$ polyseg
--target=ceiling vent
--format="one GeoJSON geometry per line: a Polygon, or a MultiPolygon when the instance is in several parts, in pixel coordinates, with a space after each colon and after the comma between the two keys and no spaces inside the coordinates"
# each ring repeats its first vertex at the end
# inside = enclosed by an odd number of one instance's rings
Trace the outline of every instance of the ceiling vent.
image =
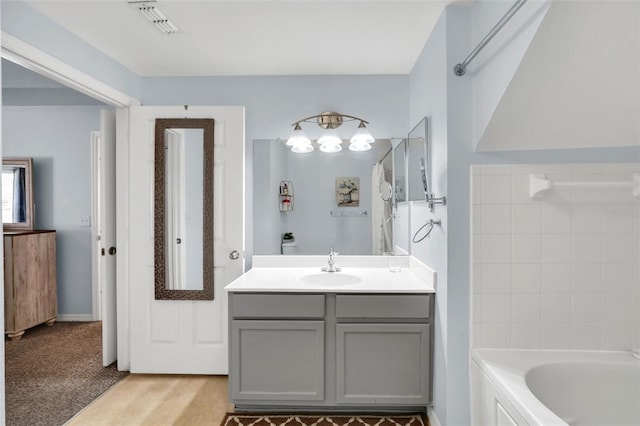
{"type": "Polygon", "coordinates": [[[129,1],[128,3],[135,8],[146,18],[153,23],[155,27],[164,33],[171,34],[178,32],[179,30],[175,24],[170,21],[158,7],[158,1],[129,1]]]}

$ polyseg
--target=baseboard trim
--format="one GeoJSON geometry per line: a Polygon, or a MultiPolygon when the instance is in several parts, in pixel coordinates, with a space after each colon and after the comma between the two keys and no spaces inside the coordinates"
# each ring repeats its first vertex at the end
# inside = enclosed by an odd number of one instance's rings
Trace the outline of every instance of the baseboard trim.
{"type": "Polygon", "coordinates": [[[433,409],[432,407],[428,407],[427,411],[427,415],[429,420],[430,426],[441,426],[441,424],[437,415],[433,409]]]}
{"type": "Polygon", "coordinates": [[[72,322],[70,321],[79,322],[89,322],[94,321],[93,316],[92,314],[60,314],[62,315],[58,315],[56,320],[60,322],[72,322]]]}

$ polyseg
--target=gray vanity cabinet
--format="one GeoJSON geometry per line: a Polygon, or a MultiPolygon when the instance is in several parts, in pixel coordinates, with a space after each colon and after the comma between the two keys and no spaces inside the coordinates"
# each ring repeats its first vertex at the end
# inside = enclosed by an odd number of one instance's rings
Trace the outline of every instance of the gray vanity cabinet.
{"type": "Polygon", "coordinates": [[[429,295],[336,295],[336,354],[337,386],[336,399],[339,404],[425,405],[431,401],[431,317],[433,298],[429,295]]]}
{"type": "Polygon", "coordinates": [[[312,409],[380,410],[384,408],[414,410],[423,408],[431,402],[432,318],[434,299],[432,294],[375,294],[229,293],[230,330],[230,367],[229,378],[230,398],[237,408],[297,406],[312,409]]]}
{"type": "Polygon", "coordinates": [[[337,403],[379,404],[392,405],[398,404],[426,405],[429,400],[430,332],[429,324],[338,324],[336,339],[337,357],[336,361],[337,371],[337,403]]]}
{"type": "Polygon", "coordinates": [[[325,338],[323,321],[266,321],[249,320],[245,321],[234,321],[231,328],[232,390],[232,400],[299,401],[322,401],[324,397],[324,342],[325,338]]]}
{"type": "Polygon", "coordinates": [[[232,401],[324,401],[325,367],[324,363],[325,355],[325,295],[259,294],[230,294],[230,392],[232,401]]]}

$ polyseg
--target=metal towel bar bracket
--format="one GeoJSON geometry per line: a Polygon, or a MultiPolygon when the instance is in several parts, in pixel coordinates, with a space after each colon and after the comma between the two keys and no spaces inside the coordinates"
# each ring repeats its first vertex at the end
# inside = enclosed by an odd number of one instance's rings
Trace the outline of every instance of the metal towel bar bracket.
{"type": "Polygon", "coordinates": [[[418,243],[422,241],[426,238],[430,236],[430,235],[433,230],[434,226],[441,226],[441,219],[429,219],[426,223],[417,230],[413,236],[412,241],[414,243],[418,243]],[[418,234],[425,229],[427,229],[422,237],[418,239],[418,234]]]}
{"type": "Polygon", "coordinates": [[[366,210],[364,211],[359,211],[355,212],[347,211],[330,211],[330,215],[333,217],[366,217],[368,214],[366,210]]]}

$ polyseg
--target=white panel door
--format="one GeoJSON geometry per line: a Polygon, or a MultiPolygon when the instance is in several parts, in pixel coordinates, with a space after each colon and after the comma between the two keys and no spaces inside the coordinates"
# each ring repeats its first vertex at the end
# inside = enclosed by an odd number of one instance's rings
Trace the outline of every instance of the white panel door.
{"type": "Polygon", "coordinates": [[[130,120],[129,213],[129,272],[131,373],[222,374],[228,374],[227,297],[223,287],[242,274],[244,267],[243,258],[232,260],[228,254],[235,250],[243,254],[244,245],[244,107],[189,107],[187,112],[183,107],[132,107],[130,120]],[[214,118],[214,301],[175,301],[154,299],[154,129],[156,118],[214,118]]]}
{"type": "Polygon", "coordinates": [[[101,147],[100,188],[100,206],[101,248],[104,252],[102,266],[101,308],[102,318],[103,365],[108,366],[116,360],[117,352],[116,295],[116,258],[115,254],[116,238],[116,165],[115,160],[116,148],[116,127],[115,114],[107,110],[101,110],[101,128],[102,140],[101,147]]]}

